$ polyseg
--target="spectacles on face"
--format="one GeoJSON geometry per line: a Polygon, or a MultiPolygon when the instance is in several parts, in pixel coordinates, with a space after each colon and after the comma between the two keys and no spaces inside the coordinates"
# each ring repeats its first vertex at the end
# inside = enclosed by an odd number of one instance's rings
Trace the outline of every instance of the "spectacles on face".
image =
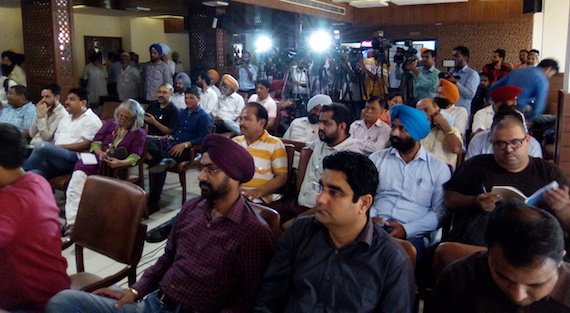
{"type": "Polygon", "coordinates": [[[493,147],[501,150],[506,149],[507,146],[509,146],[514,150],[520,148],[523,144],[526,138],[527,137],[520,139],[514,139],[510,141],[492,141],[493,147]]]}
{"type": "Polygon", "coordinates": [[[122,119],[128,120],[133,119],[133,116],[129,116],[121,114],[119,114],[119,118],[122,119]]]}
{"type": "Polygon", "coordinates": [[[322,194],[321,193],[325,192],[332,198],[340,198],[342,197],[346,194],[340,190],[336,189],[332,189],[328,187],[326,187],[317,182],[312,182],[313,187],[313,191],[318,195],[322,194]]]}
{"type": "Polygon", "coordinates": [[[215,167],[211,165],[200,165],[200,172],[204,171],[206,174],[211,175],[218,173],[220,170],[220,169],[215,167]]]}

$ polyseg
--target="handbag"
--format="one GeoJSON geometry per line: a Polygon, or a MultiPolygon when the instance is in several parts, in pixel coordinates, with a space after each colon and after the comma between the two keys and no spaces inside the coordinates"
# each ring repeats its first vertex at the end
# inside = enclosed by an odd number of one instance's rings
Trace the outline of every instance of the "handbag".
{"type": "Polygon", "coordinates": [[[107,157],[112,157],[121,160],[123,160],[127,158],[129,154],[128,153],[127,149],[124,147],[118,147],[114,148],[110,148],[106,151],[107,157]]]}

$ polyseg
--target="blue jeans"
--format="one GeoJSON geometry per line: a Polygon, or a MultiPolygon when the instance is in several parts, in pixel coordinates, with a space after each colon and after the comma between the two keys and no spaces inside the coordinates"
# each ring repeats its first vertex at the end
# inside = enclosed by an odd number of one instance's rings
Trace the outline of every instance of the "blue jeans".
{"type": "Polygon", "coordinates": [[[40,142],[35,146],[31,155],[25,162],[23,166],[24,170],[33,172],[38,174],[49,180],[54,177],[71,173],[78,159],[78,153],[73,151],[68,150],[47,142],[40,142]]]}
{"type": "Polygon", "coordinates": [[[141,301],[126,304],[117,309],[113,306],[117,301],[116,299],[94,295],[88,292],[73,290],[63,290],[50,299],[45,308],[45,313],[81,313],[85,312],[94,313],[172,313],[173,311],[166,309],[157,296],[158,291],[153,292],[141,301]]]}

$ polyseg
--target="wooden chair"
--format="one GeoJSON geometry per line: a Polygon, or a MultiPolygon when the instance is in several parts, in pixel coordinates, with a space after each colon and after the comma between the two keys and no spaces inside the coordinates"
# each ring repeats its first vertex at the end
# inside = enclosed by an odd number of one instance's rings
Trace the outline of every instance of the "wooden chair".
{"type": "Polygon", "coordinates": [[[304,147],[301,151],[301,153],[299,161],[299,165],[297,170],[295,186],[296,186],[295,190],[297,196],[299,194],[301,187],[308,165],[308,163],[312,155],[313,151],[307,147],[304,147]]]}
{"type": "Polygon", "coordinates": [[[395,238],[400,244],[404,249],[408,255],[412,263],[413,268],[415,269],[416,265],[417,254],[417,250],[416,249],[412,243],[406,240],[395,238]]]}
{"type": "Polygon", "coordinates": [[[432,265],[432,274],[435,281],[447,266],[455,261],[459,259],[470,255],[480,251],[485,251],[488,249],[486,247],[464,244],[456,242],[444,242],[440,244],[436,248],[432,265]]]}
{"type": "Polygon", "coordinates": [[[144,190],[134,184],[114,178],[96,175],[92,175],[87,178],[79,206],[75,227],[70,237],[75,244],[75,250],[77,269],[77,274],[71,275],[71,289],[91,291],[114,284],[127,277],[130,286],[136,281],[136,269],[141,257],[147,225],[140,223],[146,207],[146,196],[144,190]],[[102,279],[96,275],[85,272],[83,252],[84,248],[92,250],[125,265],[123,269],[114,274],[102,279]]]}
{"type": "Polygon", "coordinates": [[[247,200],[248,205],[253,209],[260,220],[264,223],[266,223],[271,230],[273,235],[273,240],[275,245],[277,244],[281,233],[280,221],[280,217],[279,213],[275,210],[262,204],[251,202],[247,200]]]}
{"type": "Polygon", "coordinates": [[[128,181],[135,184],[139,186],[144,190],[145,186],[144,181],[144,166],[145,156],[148,151],[148,141],[145,141],[145,144],[143,152],[141,155],[141,157],[134,166],[126,166],[114,168],[111,168],[104,164],[104,172],[105,176],[113,177],[128,181]],[[137,172],[132,173],[134,172],[129,169],[137,167],[137,172]]]}
{"type": "Polygon", "coordinates": [[[292,188],[290,187],[294,185],[295,177],[295,173],[293,167],[293,161],[295,152],[295,148],[294,145],[290,144],[284,143],[284,145],[287,155],[287,180],[285,184],[277,190],[274,192],[277,194],[287,195],[292,188]]]}
{"type": "Polygon", "coordinates": [[[190,154],[188,160],[179,162],[173,167],[168,169],[169,172],[177,173],[179,177],[179,181],[181,185],[182,189],[182,206],[186,202],[187,196],[186,172],[192,168],[199,165],[199,160],[200,156],[199,154],[200,150],[200,146],[192,146],[190,149],[190,154]]]}

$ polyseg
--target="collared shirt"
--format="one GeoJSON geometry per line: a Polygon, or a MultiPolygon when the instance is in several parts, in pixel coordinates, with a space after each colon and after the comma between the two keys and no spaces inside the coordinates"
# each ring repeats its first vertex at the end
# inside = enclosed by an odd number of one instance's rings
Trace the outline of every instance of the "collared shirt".
{"type": "MultiPolygon", "coordinates": [[[[483,130],[488,130],[490,129],[496,112],[494,110],[492,105],[490,105],[476,112],[473,118],[472,131],[474,132],[480,129],[483,130]]],[[[518,113],[520,113],[526,128],[526,121],[523,113],[517,110],[518,113]]]]}
{"type": "Polygon", "coordinates": [[[501,69],[496,69],[494,64],[490,63],[492,64],[486,64],[482,69],[482,73],[483,73],[487,74],[490,79],[490,83],[492,84],[504,77],[511,71],[511,68],[503,63],[500,68],[501,69]]]}
{"type": "Polygon", "coordinates": [[[301,117],[293,120],[282,138],[284,139],[301,142],[307,142],[312,141],[318,139],[318,127],[319,123],[311,124],[308,117],[301,117]]]}
{"type": "Polygon", "coordinates": [[[202,141],[209,133],[212,122],[211,116],[204,111],[199,105],[198,108],[189,114],[188,109],[181,110],[178,114],[178,120],[176,128],[173,134],[175,144],[190,141],[192,145],[200,145],[202,141]]]}
{"type": "Polygon", "coordinates": [[[463,139],[465,140],[466,131],[468,127],[469,118],[469,114],[467,110],[463,107],[456,106],[454,103],[449,108],[440,110],[449,114],[454,120],[453,126],[459,131],[463,139]]]}
{"type": "Polygon", "coordinates": [[[504,313],[561,313],[570,312],[570,265],[564,261],[559,268],[559,275],[558,280],[550,294],[543,298],[526,306],[515,305],[499,288],[493,280],[489,266],[487,252],[479,252],[460,260],[448,266],[441,275],[434,289],[433,296],[434,312],[445,313],[453,313],[457,312],[468,313],[485,313],[489,312],[504,313]]]}
{"type": "Polygon", "coordinates": [[[117,89],[118,95],[120,100],[125,100],[130,98],[134,99],[138,98],[140,93],[141,75],[139,71],[135,66],[130,65],[123,69],[122,66],[117,79],[117,89]]]}
{"type": "MultiPolygon", "coordinates": [[[[254,142],[248,145],[244,136],[238,136],[233,138],[233,140],[246,149],[253,157],[255,166],[255,172],[253,178],[249,181],[240,185],[244,189],[253,189],[264,185],[268,182],[273,179],[276,173],[287,173],[288,167],[288,162],[286,150],[281,140],[271,135],[265,130],[264,131],[263,135],[254,142]]],[[[274,199],[269,195],[263,198],[266,202],[270,202],[274,199]]]]}
{"type": "Polygon", "coordinates": [[[251,78],[250,78],[248,73],[244,67],[243,68],[243,64],[239,69],[238,76],[239,90],[241,90],[245,91],[255,89],[255,83],[257,80],[257,75],[258,71],[257,66],[254,65],[250,63],[248,66],[249,71],[253,74],[251,78]]]}
{"type": "Polygon", "coordinates": [[[254,212],[247,205],[243,197],[239,196],[227,215],[212,220],[211,215],[212,202],[201,197],[197,197],[185,203],[179,214],[167,241],[165,252],[154,265],[147,269],[140,280],[131,286],[138,291],[141,297],[150,293],[159,288],[168,298],[197,312],[250,312],[259,288],[262,276],[273,251],[272,235],[266,224],[262,224],[254,212]]]}
{"type": "MultiPolygon", "coordinates": [[[[425,138],[421,140],[421,144],[424,149],[428,152],[452,167],[453,170],[455,170],[458,155],[454,153],[447,151],[444,146],[444,141],[446,134],[440,129],[436,127],[433,127],[430,132],[425,138]]],[[[453,135],[455,136],[463,143],[460,132],[456,128],[452,127],[453,135]]]]}
{"type": "MultiPolygon", "coordinates": [[[[162,108],[159,102],[155,101],[156,102],[151,103],[146,110],[146,113],[153,115],[158,122],[163,125],[173,130],[176,129],[179,111],[177,107],[170,101],[166,107],[162,108]]],[[[153,135],[162,136],[167,134],[162,133],[155,125],[148,124],[148,128],[147,135],[153,135]]]]}
{"type": "Polygon", "coordinates": [[[242,110],[245,106],[245,102],[242,96],[236,92],[235,92],[228,96],[222,95],[219,99],[216,109],[212,111],[213,115],[221,118],[227,120],[235,121],[240,114],[242,110]]]}
{"type": "MultiPolygon", "coordinates": [[[[291,74],[293,79],[300,84],[304,84],[307,85],[308,83],[308,78],[307,71],[306,69],[300,70],[297,65],[292,66],[291,74]]],[[[301,94],[307,94],[308,92],[307,87],[303,87],[299,85],[295,84],[293,84],[293,93],[294,95],[301,94]]]]}
{"type": "Polygon", "coordinates": [[[88,108],[77,118],[73,120],[71,114],[66,115],[60,122],[54,136],[54,145],[63,145],[77,143],[83,141],[83,137],[91,142],[103,124],[99,117],[88,108]]]}
{"type": "Polygon", "coordinates": [[[399,244],[377,225],[368,220],[358,237],[351,243],[339,248],[332,243],[327,228],[312,216],[298,219],[282,236],[279,242],[276,254],[264,276],[262,288],[258,296],[254,312],[361,312],[412,312],[415,294],[415,286],[412,267],[409,259],[399,244]]]}
{"type": "Polygon", "coordinates": [[[15,108],[10,105],[5,107],[1,112],[0,117],[0,123],[6,123],[11,124],[17,127],[21,132],[30,128],[35,118],[36,114],[36,110],[35,106],[31,101],[18,108],[15,108]]]}
{"type": "Polygon", "coordinates": [[[454,68],[449,72],[453,75],[460,76],[455,85],[458,89],[460,94],[460,98],[455,104],[455,105],[463,107],[471,114],[471,103],[473,98],[474,98],[480,83],[480,77],[478,73],[467,65],[465,65],[462,69],[458,70],[454,68]]]}
{"type": "MultiPolygon", "coordinates": [[[[7,99],[7,92],[5,88],[4,87],[4,83],[6,79],[9,79],[7,83],[8,91],[11,87],[19,85],[16,81],[15,81],[5,76],[4,76],[0,73],[0,111],[1,107],[4,106],[9,106],[7,99]]],[[[1,110],[0,113],[1,116],[1,110]]]]}
{"type": "Polygon", "coordinates": [[[370,72],[377,77],[376,82],[367,75],[365,75],[365,82],[366,94],[362,97],[367,96],[362,100],[366,100],[371,96],[382,96],[388,93],[388,77],[390,68],[383,65],[379,65],[377,60],[373,58],[367,58],[363,63],[370,72]]]}
{"type": "Polygon", "coordinates": [[[171,85],[173,84],[173,79],[172,74],[170,68],[168,64],[160,60],[156,63],[147,62],[143,65],[141,87],[142,91],[142,95],[145,100],[152,101],[157,100],[157,92],[160,85],[167,83],[171,85]]]}
{"type": "Polygon", "coordinates": [[[325,157],[334,153],[334,152],[346,150],[356,152],[360,152],[357,141],[350,137],[335,146],[330,146],[326,143],[318,139],[311,142],[307,143],[307,147],[313,151],[308,163],[305,174],[298,197],[298,203],[299,205],[311,208],[316,205],[316,198],[317,194],[313,191],[313,182],[319,182],[323,173],[323,167],[322,162],[325,157]]]}
{"type": "MultiPolygon", "coordinates": [[[[465,161],[475,156],[485,154],[493,154],[494,152],[493,146],[491,142],[491,134],[490,130],[486,130],[476,134],[469,143],[467,151],[465,157],[465,161]]],[[[543,158],[542,148],[540,144],[534,137],[530,136],[529,156],[539,158],[543,158]]]]}
{"type": "Polygon", "coordinates": [[[199,103],[202,108],[209,114],[211,113],[214,108],[216,108],[218,100],[218,95],[216,95],[215,90],[211,87],[209,86],[206,90],[206,91],[201,94],[199,103]]]}
{"type": "Polygon", "coordinates": [[[267,110],[268,116],[268,117],[272,118],[270,117],[276,118],[277,116],[277,105],[275,101],[268,95],[264,100],[260,100],[258,95],[256,94],[252,94],[249,99],[248,102],[255,102],[259,103],[267,110]]]}
{"type": "Polygon", "coordinates": [[[361,153],[368,155],[372,153],[386,148],[389,141],[391,129],[389,125],[379,119],[368,129],[364,120],[357,120],[351,124],[350,129],[351,138],[356,140],[361,153]]]}
{"type": "Polygon", "coordinates": [[[443,205],[444,195],[443,184],[448,181],[451,175],[449,168],[445,163],[428,152],[421,146],[413,160],[407,163],[402,159],[398,151],[394,147],[373,153],[370,158],[376,166],[378,170],[380,181],[370,213],[372,217],[378,216],[388,220],[395,221],[402,224],[407,234],[407,239],[424,237],[437,229],[445,214],[445,209],[443,205]]]}
{"type": "MultiPolygon", "coordinates": [[[[416,101],[426,98],[433,99],[435,96],[439,82],[439,78],[438,76],[440,72],[435,66],[433,66],[426,70],[423,66],[418,67],[419,74],[417,75],[412,72],[414,81],[414,97],[416,101]]],[[[401,80],[402,78],[403,71],[400,67],[396,67],[396,77],[401,80]]]]}
{"type": "Polygon", "coordinates": [[[36,114],[34,121],[29,129],[29,134],[31,138],[30,144],[32,145],[38,143],[42,141],[53,142],[55,132],[60,122],[68,113],[63,106],[58,101],[53,105],[55,106],[51,112],[48,111],[47,116],[42,118],[38,118],[36,114]]]}
{"type": "Polygon", "coordinates": [[[183,92],[179,93],[174,93],[172,97],[171,96],[171,101],[179,110],[183,110],[187,108],[185,101],[185,93],[183,92]]]}
{"type": "Polygon", "coordinates": [[[549,87],[549,83],[542,69],[537,67],[526,67],[524,68],[519,68],[510,72],[509,74],[489,87],[489,93],[493,90],[499,87],[509,85],[521,87],[523,90],[517,97],[517,109],[525,114],[525,116],[529,121],[533,121],[541,114],[545,111],[549,87]]]}

